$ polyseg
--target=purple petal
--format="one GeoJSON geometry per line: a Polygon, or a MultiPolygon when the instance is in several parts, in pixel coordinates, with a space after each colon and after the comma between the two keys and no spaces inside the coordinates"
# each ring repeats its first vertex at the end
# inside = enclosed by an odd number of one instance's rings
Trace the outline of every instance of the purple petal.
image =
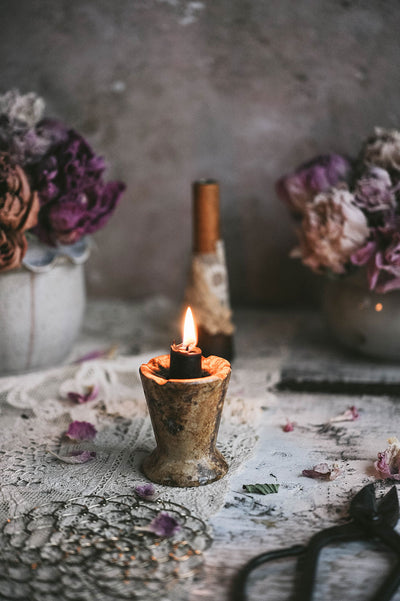
{"type": "Polygon", "coordinates": [[[80,357],[74,361],[74,364],[79,364],[88,361],[103,358],[112,358],[115,354],[117,350],[118,346],[117,345],[113,345],[107,349],[102,350],[98,350],[90,352],[80,357]]]}
{"type": "Polygon", "coordinates": [[[147,529],[152,532],[161,537],[170,537],[180,530],[181,527],[175,518],[171,516],[166,512],[160,512],[152,521],[149,525],[147,529]]]}
{"type": "Polygon", "coordinates": [[[94,439],[97,433],[96,429],[91,423],[84,421],[73,421],[64,435],[74,441],[90,440],[94,439]]]}
{"type": "Polygon", "coordinates": [[[68,464],[79,464],[86,463],[96,458],[96,452],[84,450],[85,451],[75,451],[65,456],[59,455],[47,449],[49,453],[61,461],[68,464]]]}
{"type": "Polygon", "coordinates": [[[134,489],[134,493],[135,491],[136,495],[145,500],[154,501],[157,497],[155,490],[155,487],[150,483],[149,483],[142,485],[137,485],[134,489]]]}
{"type": "Polygon", "coordinates": [[[332,480],[336,479],[341,472],[341,470],[335,465],[331,468],[325,463],[315,465],[311,470],[303,470],[302,475],[309,478],[325,480],[332,480]]]}
{"type": "Polygon", "coordinates": [[[82,394],[77,392],[68,392],[67,396],[70,400],[80,404],[85,403],[98,397],[99,389],[98,385],[88,386],[86,394],[82,394]]]}

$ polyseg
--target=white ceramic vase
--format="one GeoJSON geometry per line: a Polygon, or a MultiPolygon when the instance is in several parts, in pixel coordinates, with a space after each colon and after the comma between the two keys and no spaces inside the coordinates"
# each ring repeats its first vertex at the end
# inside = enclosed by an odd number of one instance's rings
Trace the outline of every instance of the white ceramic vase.
{"type": "Polygon", "coordinates": [[[0,375],[14,374],[57,365],[68,355],[79,332],[82,323],[85,307],[85,290],[84,263],[89,255],[88,244],[82,243],[77,247],[61,247],[54,249],[30,242],[30,246],[21,268],[0,274],[0,375]]]}
{"type": "Polygon", "coordinates": [[[333,280],[327,280],[324,291],[323,300],[323,310],[328,327],[334,338],[349,348],[368,356],[389,360],[400,361],[400,289],[381,294],[369,290],[366,274],[363,269],[355,275],[343,279],[333,280]]]}

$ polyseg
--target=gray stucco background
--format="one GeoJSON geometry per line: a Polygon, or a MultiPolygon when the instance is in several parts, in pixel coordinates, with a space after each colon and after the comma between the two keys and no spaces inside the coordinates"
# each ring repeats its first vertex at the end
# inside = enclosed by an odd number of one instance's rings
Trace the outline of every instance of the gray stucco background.
{"type": "Polygon", "coordinates": [[[98,245],[87,268],[90,293],[135,299],[159,292],[181,300],[190,258],[191,236],[190,183],[198,177],[215,177],[221,182],[223,226],[234,304],[268,304],[306,302],[312,299],[317,278],[286,256],[295,241],[291,223],[284,207],[276,200],[273,185],[279,175],[319,152],[334,151],[352,154],[375,125],[400,128],[400,4],[398,0],[74,0],[1,0],[0,72],[2,92],[14,86],[25,92],[34,90],[47,100],[47,115],[61,118],[83,133],[110,164],[109,175],[126,181],[128,188],[121,205],[109,225],[95,236],[98,245]]]}

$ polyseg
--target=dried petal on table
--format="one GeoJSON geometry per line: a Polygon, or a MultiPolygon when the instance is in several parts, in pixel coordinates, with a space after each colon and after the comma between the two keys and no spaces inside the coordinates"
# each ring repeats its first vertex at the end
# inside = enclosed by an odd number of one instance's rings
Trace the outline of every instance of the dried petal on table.
{"type": "Polygon", "coordinates": [[[68,464],[79,464],[86,463],[96,458],[96,452],[92,451],[82,450],[84,451],[74,451],[67,455],[63,456],[57,454],[48,449],[47,450],[49,453],[61,461],[68,464]]]}
{"type": "Polygon", "coordinates": [[[316,479],[327,480],[331,481],[337,478],[341,473],[341,471],[336,463],[331,467],[326,463],[321,463],[316,465],[311,469],[302,471],[302,475],[309,478],[316,479]]]}
{"type": "Polygon", "coordinates": [[[400,445],[399,440],[395,437],[393,437],[388,439],[389,446],[382,452],[378,452],[378,460],[373,465],[381,478],[396,480],[400,480],[400,445]]]}
{"type": "Polygon", "coordinates": [[[146,529],[151,532],[161,537],[170,537],[180,530],[181,527],[175,518],[166,512],[160,512],[151,522],[146,529]]]}
{"type": "Polygon", "coordinates": [[[294,427],[295,423],[290,421],[291,420],[287,420],[287,422],[282,428],[283,431],[286,432],[290,432],[294,430],[294,427]]]}
{"type": "Polygon", "coordinates": [[[359,418],[359,413],[356,407],[354,405],[350,407],[345,411],[345,412],[330,419],[329,421],[330,423],[341,422],[350,421],[354,421],[359,418]]]}
{"type": "Polygon", "coordinates": [[[86,387],[86,392],[82,394],[77,392],[68,392],[68,398],[73,401],[79,404],[85,403],[89,401],[97,398],[99,392],[99,388],[97,385],[94,385],[86,387]]]}
{"type": "Polygon", "coordinates": [[[66,431],[65,436],[75,441],[93,440],[96,436],[97,432],[96,428],[89,422],[77,420],[72,422],[69,426],[68,430],[66,431]]]}
{"type": "Polygon", "coordinates": [[[155,491],[155,487],[150,483],[146,483],[144,484],[135,486],[134,491],[136,495],[145,500],[154,501],[156,500],[158,496],[155,491]]]}

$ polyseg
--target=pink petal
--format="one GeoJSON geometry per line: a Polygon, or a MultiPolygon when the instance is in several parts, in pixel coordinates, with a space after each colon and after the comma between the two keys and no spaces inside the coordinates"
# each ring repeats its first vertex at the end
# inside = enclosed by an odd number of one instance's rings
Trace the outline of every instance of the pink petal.
{"type": "Polygon", "coordinates": [[[356,407],[355,406],[351,406],[344,412],[330,419],[329,422],[332,423],[337,422],[354,421],[359,418],[359,413],[356,407]]]}
{"type": "Polygon", "coordinates": [[[97,431],[95,427],[91,423],[84,421],[73,421],[64,435],[74,441],[92,440],[96,437],[97,431]]]}
{"type": "Polygon", "coordinates": [[[311,470],[303,470],[302,473],[303,476],[315,479],[328,480],[332,481],[340,475],[341,471],[335,464],[331,469],[326,463],[316,464],[311,470]]]}
{"type": "Polygon", "coordinates": [[[70,400],[80,404],[85,403],[91,400],[93,400],[97,397],[99,392],[99,388],[96,384],[92,386],[88,386],[86,394],[82,394],[77,392],[68,392],[67,396],[70,400]]]}
{"type": "Polygon", "coordinates": [[[286,432],[290,432],[294,430],[294,422],[287,420],[287,423],[282,428],[283,431],[286,432]]]}

